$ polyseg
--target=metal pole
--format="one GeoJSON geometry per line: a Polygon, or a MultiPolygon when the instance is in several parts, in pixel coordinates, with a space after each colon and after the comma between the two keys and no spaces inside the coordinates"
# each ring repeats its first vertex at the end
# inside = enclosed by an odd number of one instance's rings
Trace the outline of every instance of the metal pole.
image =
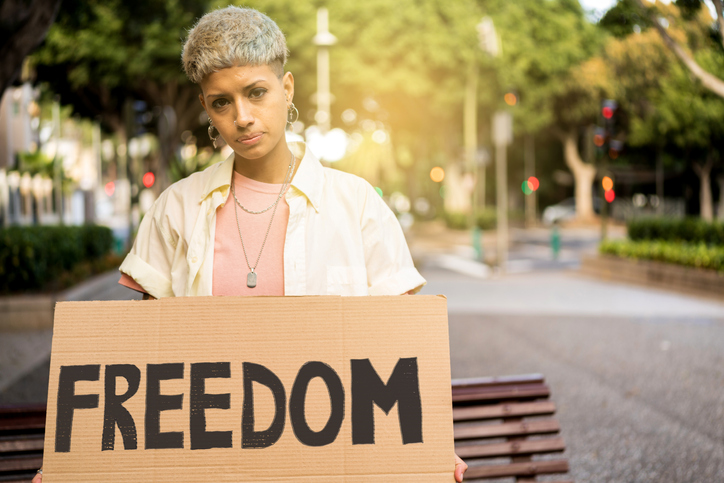
{"type": "Polygon", "coordinates": [[[59,101],[56,99],[53,103],[52,114],[53,120],[55,147],[55,153],[53,165],[54,171],[54,188],[56,211],[58,218],[58,222],[61,226],[64,223],[63,218],[62,184],[61,174],[62,166],[60,165],[61,161],[59,154],[60,139],[61,135],[60,108],[59,101]]]}
{"type": "Polygon", "coordinates": [[[507,263],[508,251],[508,234],[507,203],[508,190],[507,189],[507,155],[505,143],[496,143],[496,188],[497,222],[497,251],[498,265],[502,273],[505,273],[507,263]]]}
{"type": "MultiPolygon", "coordinates": [[[[477,64],[474,59],[470,61],[468,69],[465,97],[464,110],[464,134],[465,156],[466,164],[469,172],[473,174],[475,178],[476,165],[477,141],[477,103],[478,69],[477,64]]],[[[471,195],[470,226],[474,227],[476,222],[477,206],[477,189],[473,189],[471,195]]]]}
{"type": "MultiPolygon", "coordinates": [[[[659,199],[659,203],[656,209],[657,215],[662,216],[664,213],[664,175],[663,156],[661,147],[657,147],[656,162],[656,194],[659,199]]],[[[724,198],[724,192],[719,196],[724,198]]]]}
{"type": "MultiPolygon", "coordinates": [[[[535,175],[535,151],[534,138],[532,134],[526,134],[525,139],[524,164],[525,178],[526,180],[535,175]]],[[[525,208],[526,222],[527,226],[531,227],[535,225],[537,217],[537,191],[534,191],[525,197],[525,208]]]]}
{"type": "Polygon", "coordinates": [[[323,134],[328,132],[331,126],[331,107],[330,74],[329,47],[336,43],[336,38],[328,30],[328,10],[320,7],[317,11],[317,33],[313,40],[314,44],[318,46],[317,59],[317,112],[315,116],[315,120],[323,134]]]}

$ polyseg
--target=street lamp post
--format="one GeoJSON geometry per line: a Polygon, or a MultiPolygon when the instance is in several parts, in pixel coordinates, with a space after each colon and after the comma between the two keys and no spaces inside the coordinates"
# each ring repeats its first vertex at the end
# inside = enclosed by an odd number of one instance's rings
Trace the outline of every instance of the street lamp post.
{"type": "Polygon", "coordinates": [[[493,121],[493,140],[495,145],[496,171],[496,197],[497,239],[497,250],[498,266],[502,274],[506,270],[508,250],[508,217],[507,200],[508,196],[507,181],[507,146],[511,144],[513,136],[512,117],[510,113],[503,111],[495,113],[493,121]]]}
{"type": "Polygon", "coordinates": [[[337,42],[336,37],[328,31],[328,10],[320,7],[317,11],[317,33],[312,42],[318,47],[317,58],[317,111],[315,115],[315,120],[323,135],[330,131],[331,123],[331,108],[330,75],[329,48],[337,42]]]}

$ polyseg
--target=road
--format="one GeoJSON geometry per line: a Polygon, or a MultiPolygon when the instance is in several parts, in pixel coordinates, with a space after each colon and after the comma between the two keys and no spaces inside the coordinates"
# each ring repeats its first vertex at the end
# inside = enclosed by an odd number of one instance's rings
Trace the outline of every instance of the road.
{"type": "Polygon", "coordinates": [[[556,402],[573,478],[578,482],[724,482],[724,303],[582,277],[568,267],[575,265],[576,254],[589,249],[587,242],[571,249],[571,262],[543,264],[551,256],[536,249],[536,242],[519,242],[518,249],[510,252],[526,270],[502,278],[455,253],[437,254],[422,259],[422,272],[429,282],[422,292],[448,296],[452,376],[457,377],[543,373],[552,389],[552,399],[556,402]]]}

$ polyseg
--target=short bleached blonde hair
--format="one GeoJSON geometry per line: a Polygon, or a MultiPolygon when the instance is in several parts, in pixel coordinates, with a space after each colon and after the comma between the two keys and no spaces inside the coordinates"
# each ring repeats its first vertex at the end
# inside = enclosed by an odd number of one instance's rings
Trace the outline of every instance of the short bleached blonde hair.
{"type": "Polygon", "coordinates": [[[248,65],[256,66],[269,65],[281,78],[288,53],[285,36],[274,21],[267,16],[251,8],[228,6],[228,7],[210,12],[203,16],[189,32],[182,54],[182,61],[185,72],[192,82],[199,84],[204,77],[211,73],[228,67],[248,65]]]}

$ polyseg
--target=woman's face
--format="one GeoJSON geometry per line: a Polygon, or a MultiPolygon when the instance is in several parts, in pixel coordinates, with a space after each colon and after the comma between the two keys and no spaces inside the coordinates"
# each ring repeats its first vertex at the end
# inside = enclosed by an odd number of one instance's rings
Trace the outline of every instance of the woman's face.
{"type": "Polygon", "coordinates": [[[202,94],[200,98],[203,106],[221,135],[239,157],[250,160],[263,158],[280,146],[280,141],[284,140],[288,106],[292,101],[294,89],[294,81],[291,73],[287,73],[280,79],[269,65],[253,66],[246,65],[226,68],[208,75],[201,82],[202,94]]]}

